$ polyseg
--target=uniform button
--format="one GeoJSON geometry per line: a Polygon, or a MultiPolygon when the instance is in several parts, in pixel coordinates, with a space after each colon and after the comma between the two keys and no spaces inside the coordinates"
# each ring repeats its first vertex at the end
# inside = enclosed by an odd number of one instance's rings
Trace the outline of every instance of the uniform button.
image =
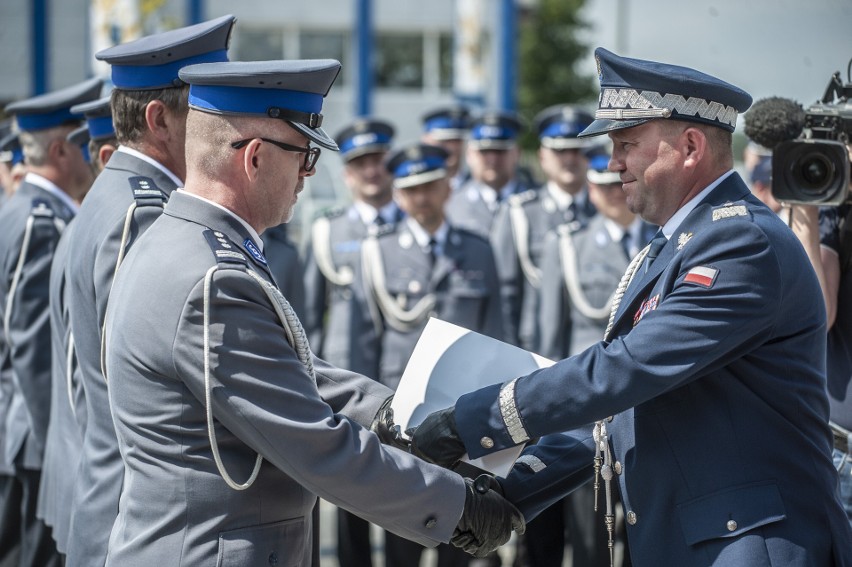
{"type": "Polygon", "coordinates": [[[437,519],[433,517],[429,517],[424,524],[426,528],[430,529],[435,527],[437,524],[437,519]]]}
{"type": "Polygon", "coordinates": [[[268,558],[268,564],[272,566],[274,566],[278,564],[278,558],[276,552],[271,552],[268,558]]]}
{"type": "Polygon", "coordinates": [[[634,525],[637,523],[638,519],[636,513],[633,511],[628,511],[626,515],[626,518],[629,525],[634,525]]]}
{"type": "Polygon", "coordinates": [[[617,460],[614,464],[614,472],[619,475],[622,473],[622,464],[618,461],[617,460]]]}
{"type": "Polygon", "coordinates": [[[736,530],[738,526],[737,522],[733,520],[729,520],[726,525],[728,531],[732,532],[736,530]]]}
{"type": "Polygon", "coordinates": [[[489,437],[486,436],[481,438],[480,443],[483,449],[489,449],[493,448],[494,444],[494,441],[489,437]]]}

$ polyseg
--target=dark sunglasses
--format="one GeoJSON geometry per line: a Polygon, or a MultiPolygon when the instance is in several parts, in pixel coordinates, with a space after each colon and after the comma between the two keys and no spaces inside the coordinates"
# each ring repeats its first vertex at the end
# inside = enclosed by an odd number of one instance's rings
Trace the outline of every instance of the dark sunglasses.
{"type": "Polygon", "coordinates": [[[300,147],[271,139],[262,137],[254,137],[237,141],[231,143],[231,147],[235,149],[241,149],[256,138],[274,145],[286,151],[296,152],[305,154],[305,158],[303,168],[306,173],[312,171],[321,153],[321,148],[317,147],[300,147]]]}

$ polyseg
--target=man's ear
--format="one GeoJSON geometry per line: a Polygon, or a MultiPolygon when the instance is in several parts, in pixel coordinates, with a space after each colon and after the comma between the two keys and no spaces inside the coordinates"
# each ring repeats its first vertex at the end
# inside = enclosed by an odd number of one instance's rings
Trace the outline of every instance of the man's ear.
{"type": "Polygon", "coordinates": [[[262,144],[262,143],[259,139],[255,138],[244,147],[243,152],[243,167],[244,173],[249,182],[254,182],[257,180],[261,157],[259,154],[259,150],[262,144]]]}
{"type": "Polygon", "coordinates": [[[170,135],[168,122],[166,116],[168,109],[162,101],[158,100],[153,100],[146,105],[145,110],[145,118],[148,128],[157,139],[163,141],[167,141],[170,135]]]}
{"type": "Polygon", "coordinates": [[[687,127],[680,136],[684,158],[684,166],[694,168],[702,161],[707,151],[708,142],[705,133],[698,128],[692,127],[687,127]]]}

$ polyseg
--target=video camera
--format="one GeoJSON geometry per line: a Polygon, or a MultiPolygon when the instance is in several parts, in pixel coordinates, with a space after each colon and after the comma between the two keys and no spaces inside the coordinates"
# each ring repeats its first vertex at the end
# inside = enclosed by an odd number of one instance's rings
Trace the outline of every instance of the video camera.
{"type": "Polygon", "coordinates": [[[848,82],[843,85],[839,71],[834,73],[821,100],[805,111],[803,128],[796,139],[781,142],[774,147],[772,161],[772,194],[780,202],[836,206],[845,203],[849,197],[850,173],[852,169],[847,144],[852,143],[852,78],[852,59],[847,69],[848,82]]]}

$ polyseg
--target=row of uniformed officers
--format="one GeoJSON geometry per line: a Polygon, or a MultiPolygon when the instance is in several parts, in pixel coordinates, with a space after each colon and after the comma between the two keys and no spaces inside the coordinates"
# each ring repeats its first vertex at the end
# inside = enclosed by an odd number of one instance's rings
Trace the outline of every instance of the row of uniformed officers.
{"type": "MultiPolygon", "coordinates": [[[[431,315],[559,360],[601,339],[612,295],[629,260],[655,232],[627,209],[618,177],[607,172],[607,153],[576,138],[593,117],[567,104],[547,109],[535,118],[544,184],[537,188],[519,166],[521,121],[511,113],[489,111],[473,118],[464,107],[442,108],[423,116],[423,140],[394,150],[392,125],[379,119],[358,119],[331,139],[321,130],[319,109],[339,69],[333,62],[223,65],[234,20],[228,16],[104,50],[96,56],[112,65],[113,94],[101,98],[102,82],[97,79],[7,106],[16,130],[0,142],[9,171],[26,170],[16,191],[0,208],[0,307],[3,311],[0,434],[3,514],[0,518],[0,564],[20,565],[196,564],[217,556],[226,564],[272,564],[296,556],[295,564],[317,562],[313,493],[341,504],[337,549],[341,567],[370,565],[369,523],[343,511],[345,507],[386,527],[386,565],[414,565],[423,547],[450,539],[461,504],[437,484],[462,492],[453,474],[397,454],[395,467],[408,473],[376,483],[377,467],[388,459],[366,440],[398,382],[425,322],[431,315]],[[292,212],[292,203],[261,202],[249,211],[269,221],[235,215],[238,191],[191,192],[193,178],[213,184],[214,161],[226,152],[287,151],[301,159],[294,200],[321,151],[255,133],[208,151],[185,149],[185,139],[204,149],[223,132],[246,133],[237,116],[258,114],[327,149],[339,147],[352,205],[322,213],[310,228],[302,259],[273,210],[292,212]],[[265,378],[280,346],[264,333],[281,324],[295,357],[286,361],[315,386],[310,395],[294,387],[291,393],[326,401],[328,413],[299,414],[265,378]],[[245,300],[235,290],[254,285],[265,293],[282,321],[216,319],[245,300]],[[233,394],[221,381],[242,374],[255,380],[239,395],[268,402],[262,415],[225,398],[233,394]],[[316,419],[340,434],[340,413],[355,422],[346,436],[318,442],[305,432],[316,419]],[[288,424],[287,452],[264,436],[282,423],[263,420],[272,414],[288,424]],[[352,463],[331,451],[344,440],[359,456],[352,463]],[[210,251],[192,249],[201,226],[210,251]],[[125,257],[134,265],[133,276],[118,279],[125,257]],[[342,373],[311,357],[310,352],[334,365],[361,374],[342,373]],[[193,376],[177,387],[161,366],[180,377],[193,376]],[[186,122],[187,110],[213,118],[186,122]],[[212,258],[215,268],[199,280],[197,274],[212,258]],[[274,463],[265,465],[253,451],[264,452],[274,463]],[[145,252],[128,253],[141,240],[145,252]],[[246,506],[242,494],[260,499],[246,506]],[[297,525],[281,519],[304,516],[297,525]],[[146,241],[139,237],[157,223],[146,241]]],[[[576,565],[608,564],[609,558],[592,527],[591,506],[585,504],[574,514],[559,510],[529,527],[518,561],[531,566],[562,564],[564,520],[571,526],[576,565]]],[[[453,546],[439,547],[440,565],[466,565],[471,557],[453,546]]],[[[245,159],[246,171],[267,159],[261,153],[245,159]]]]}

